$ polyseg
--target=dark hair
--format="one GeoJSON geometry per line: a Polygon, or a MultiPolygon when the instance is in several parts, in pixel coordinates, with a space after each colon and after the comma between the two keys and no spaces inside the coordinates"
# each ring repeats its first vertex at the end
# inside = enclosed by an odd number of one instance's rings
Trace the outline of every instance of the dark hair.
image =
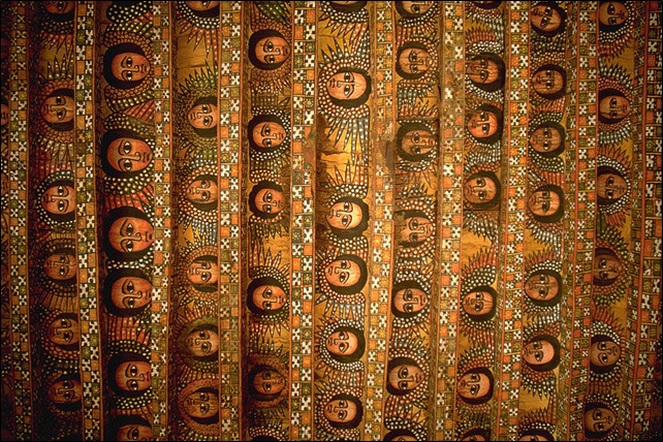
{"type": "MultiPolygon", "coordinates": [[[[65,214],[53,213],[49,211],[44,208],[45,215],[49,217],[53,221],[59,223],[73,222],[75,220],[76,210],[72,210],[72,211],[65,214]]],[[[73,189],[75,188],[73,180],[68,178],[65,178],[56,180],[49,184],[49,186],[45,188],[43,193],[39,197],[40,201],[39,202],[41,205],[41,199],[46,191],[54,187],[59,186],[68,186],[73,189]]],[[[74,200],[75,203],[75,197],[74,200]]]]}
{"type": "Polygon", "coordinates": [[[350,354],[343,355],[339,355],[329,352],[329,355],[334,359],[340,362],[345,363],[349,363],[357,361],[363,356],[365,349],[365,338],[362,330],[354,327],[345,325],[342,325],[335,328],[332,332],[338,332],[342,331],[349,332],[355,335],[357,339],[357,349],[350,354]]]}
{"type": "Polygon", "coordinates": [[[554,350],[553,357],[549,362],[542,364],[531,364],[523,358],[523,360],[533,371],[543,372],[552,370],[558,366],[560,359],[560,344],[557,338],[551,335],[547,334],[543,334],[532,337],[525,344],[525,345],[534,341],[545,341],[551,344],[554,350]]]}
{"type": "Polygon", "coordinates": [[[353,228],[343,229],[329,225],[328,226],[332,233],[339,238],[344,239],[350,239],[359,236],[368,228],[369,208],[367,204],[362,199],[351,196],[344,196],[334,201],[334,204],[341,202],[349,202],[355,204],[360,208],[362,216],[359,224],[353,228]]]}
{"type": "Polygon", "coordinates": [[[349,72],[361,75],[366,81],[366,89],[362,95],[354,99],[339,99],[330,95],[328,89],[327,92],[332,103],[338,106],[346,108],[352,108],[357,107],[365,103],[369,98],[371,91],[371,78],[367,71],[359,68],[349,67],[341,67],[332,75],[345,72],[349,72]]]}
{"type": "Polygon", "coordinates": [[[360,292],[366,283],[368,276],[367,266],[364,260],[356,255],[348,254],[336,256],[335,260],[348,260],[357,264],[360,270],[360,276],[358,281],[354,284],[350,286],[337,286],[328,281],[327,281],[332,290],[340,294],[350,295],[355,294],[360,292]]]}
{"type": "Polygon", "coordinates": [[[536,188],[534,192],[543,191],[550,191],[555,193],[559,197],[560,204],[557,210],[553,213],[549,215],[537,215],[532,212],[531,215],[533,218],[542,223],[553,223],[557,222],[563,218],[564,214],[564,194],[562,190],[559,186],[551,184],[546,184],[536,188]]]}
{"type": "MultiPolygon", "coordinates": [[[[388,361],[387,366],[387,377],[391,371],[402,365],[413,365],[421,369],[422,369],[415,359],[408,357],[404,357],[400,356],[392,359],[388,361]]],[[[407,394],[414,389],[402,390],[394,388],[388,381],[386,385],[387,390],[390,394],[398,396],[402,396],[407,394]]]]}
{"type": "Polygon", "coordinates": [[[470,110],[467,114],[468,121],[473,116],[482,112],[489,112],[494,114],[496,119],[497,125],[497,129],[495,133],[489,136],[478,138],[471,134],[471,136],[481,143],[488,144],[493,144],[501,140],[503,129],[504,122],[503,119],[503,112],[496,107],[492,105],[488,104],[483,104],[478,106],[475,110],[470,110]]]}
{"type": "Polygon", "coordinates": [[[545,37],[553,37],[563,32],[565,28],[566,12],[554,2],[547,1],[538,3],[534,7],[538,6],[542,6],[549,7],[557,11],[560,17],[560,25],[556,29],[547,31],[539,28],[535,26],[531,26],[532,29],[539,34],[545,37]]]}
{"type": "Polygon", "coordinates": [[[397,10],[402,17],[405,18],[414,18],[419,17],[424,14],[414,14],[406,10],[403,6],[403,2],[401,1],[395,1],[395,5],[397,10]]]}
{"type": "MultiPolygon", "coordinates": [[[[187,198],[189,203],[195,208],[201,211],[210,212],[215,210],[218,206],[218,195],[217,199],[206,203],[202,203],[195,201],[193,201],[187,198]]],[[[194,180],[208,180],[213,182],[218,185],[217,177],[218,176],[206,173],[196,176],[194,180]]]]}
{"type": "MultiPolygon", "coordinates": [[[[74,257],[74,261],[76,262],[76,250],[72,247],[65,247],[59,247],[51,253],[46,256],[46,259],[54,255],[69,255],[74,257]]],[[[44,274],[50,281],[63,287],[69,287],[76,284],[77,278],[77,274],[68,279],[64,280],[59,280],[50,278],[44,271],[44,274]]]]}
{"type": "MultiPolygon", "coordinates": [[[[201,283],[203,284],[198,283],[194,283],[189,280],[189,284],[199,291],[209,293],[216,292],[218,288],[217,284],[201,283]]],[[[197,257],[190,263],[210,262],[216,264],[218,267],[218,260],[217,256],[213,255],[205,255],[197,257]]]]}
{"type": "Polygon", "coordinates": [[[130,52],[139,54],[147,58],[146,54],[140,46],[134,43],[129,42],[125,42],[114,45],[108,48],[104,55],[104,67],[103,74],[108,84],[117,89],[127,90],[135,87],[141,84],[147,77],[147,76],[137,80],[127,81],[128,80],[119,79],[114,75],[111,68],[113,59],[120,54],[130,52]]]}
{"type": "MultiPolygon", "coordinates": [[[[600,105],[600,101],[605,98],[611,96],[618,96],[626,99],[625,94],[617,89],[611,88],[606,88],[599,91],[598,101],[598,105],[600,105]]],[[[626,116],[619,118],[607,118],[603,116],[599,110],[598,117],[599,121],[605,124],[616,124],[622,121],[626,116]]]]}
{"type": "MultiPolygon", "coordinates": [[[[607,430],[603,431],[594,431],[590,430],[583,425],[586,438],[597,439],[604,439],[612,431],[613,427],[607,430]]],[[[602,402],[595,401],[591,402],[586,402],[584,409],[583,417],[589,412],[595,409],[600,408],[605,408],[611,410],[614,414],[614,410],[609,405],[602,402]]]]}
{"type": "Polygon", "coordinates": [[[279,287],[286,292],[285,288],[282,285],[277,279],[269,276],[265,276],[252,280],[247,289],[247,295],[246,300],[248,309],[252,312],[256,314],[268,316],[276,315],[282,311],[286,307],[286,303],[278,309],[270,310],[265,310],[255,304],[253,300],[253,292],[259,287],[267,285],[274,285],[279,287]]]}
{"type": "Polygon", "coordinates": [[[282,376],[287,380],[287,376],[283,376],[275,367],[265,364],[259,364],[250,369],[248,375],[247,384],[248,390],[250,394],[255,400],[263,402],[271,401],[277,399],[281,395],[282,391],[276,393],[268,394],[261,393],[256,390],[253,382],[256,376],[264,371],[268,371],[276,373],[280,376],[282,376]]]}
{"type": "Polygon", "coordinates": [[[111,165],[108,160],[107,153],[111,143],[120,138],[128,138],[135,139],[146,142],[145,138],[140,134],[134,130],[123,128],[118,129],[113,129],[106,132],[104,134],[101,141],[101,153],[100,157],[102,168],[106,174],[112,177],[130,179],[142,173],[142,170],[132,171],[119,171],[112,166],[111,165]]]}
{"type": "Polygon", "coordinates": [[[466,311],[470,319],[475,322],[482,322],[487,321],[491,319],[495,316],[497,304],[497,294],[496,290],[492,287],[487,285],[480,285],[482,286],[477,286],[472,289],[463,297],[463,302],[465,297],[471,293],[481,291],[490,293],[493,299],[493,304],[490,310],[483,314],[471,314],[466,311]]]}
{"type": "Polygon", "coordinates": [[[103,222],[104,248],[107,255],[111,258],[120,261],[135,261],[146,255],[151,250],[152,246],[150,246],[142,250],[134,252],[125,252],[117,250],[111,245],[109,236],[110,230],[114,222],[123,217],[132,217],[146,221],[152,225],[151,221],[143,211],[129,206],[121,206],[108,212],[103,222]]]}
{"type": "Polygon", "coordinates": [[[396,71],[402,78],[409,79],[417,79],[425,75],[426,71],[417,72],[413,73],[409,73],[404,71],[399,61],[402,52],[407,49],[419,49],[425,51],[429,56],[431,55],[428,50],[424,44],[418,41],[407,41],[399,46],[397,51],[396,60],[396,71]]]}
{"type": "MultiPolygon", "coordinates": [[[[612,25],[607,25],[601,22],[601,20],[598,20],[599,30],[602,32],[606,32],[610,33],[615,32],[626,26],[627,22],[627,20],[621,23],[612,25]]],[[[614,1],[614,3],[619,3],[623,5],[627,4],[623,1],[614,1]]],[[[605,3],[609,3],[610,2],[603,1],[599,1],[599,9],[601,4],[605,3]]]]}
{"type": "Polygon", "coordinates": [[[66,13],[61,14],[53,13],[47,10],[45,2],[38,2],[38,4],[42,6],[42,11],[40,11],[44,14],[44,18],[48,18],[50,20],[54,22],[62,23],[64,22],[73,21],[74,17],[74,13],[76,12],[76,6],[70,11],[66,13]]]}
{"type": "MultiPolygon", "coordinates": [[[[612,257],[617,260],[621,263],[622,261],[616,253],[612,250],[607,248],[600,247],[595,249],[595,259],[600,256],[605,255],[612,257]]],[[[608,286],[612,284],[616,281],[618,277],[607,279],[598,279],[593,276],[593,284],[599,286],[608,286]]]]}
{"type": "Polygon", "coordinates": [[[269,37],[279,37],[285,39],[285,37],[279,31],[272,29],[262,29],[252,34],[249,39],[249,50],[248,54],[250,62],[257,68],[263,70],[273,70],[282,66],[288,59],[288,58],[278,62],[272,63],[267,63],[259,59],[256,54],[257,44],[261,39],[269,37]]]}
{"type": "Polygon", "coordinates": [[[286,126],[280,117],[276,115],[270,114],[261,114],[255,116],[250,120],[248,124],[247,131],[248,139],[250,148],[258,152],[271,152],[276,150],[281,146],[263,147],[258,146],[253,137],[252,133],[256,126],[261,123],[266,122],[270,122],[277,123],[286,130],[287,130],[286,126]]]}
{"type": "MultiPolygon", "coordinates": [[[[219,412],[211,416],[202,418],[188,415],[192,420],[202,425],[208,425],[215,424],[219,422],[219,412]]],[[[216,395],[220,400],[219,393],[217,388],[209,387],[201,387],[190,394],[205,392],[203,393],[212,393],[216,395]]]]}
{"type": "MultiPolygon", "coordinates": [[[[191,126],[193,130],[199,137],[207,139],[216,138],[217,136],[217,126],[206,128],[198,128],[191,126]]],[[[192,108],[202,104],[208,104],[218,106],[217,96],[204,96],[199,98],[198,98],[187,112],[189,112],[192,108]]]]}
{"type": "MultiPolygon", "coordinates": [[[[610,166],[603,165],[597,168],[597,177],[606,174],[614,174],[620,176],[621,178],[626,179],[622,173],[618,170],[610,166]]],[[[609,205],[614,203],[620,199],[618,198],[613,200],[607,199],[597,194],[597,204],[602,205],[609,205]]]]}
{"type": "Polygon", "coordinates": [[[149,308],[152,303],[148,303],[142,307],[134,308],[122,308],[115,305],[112,300],[112,287],[115,282],[121,278],[126,277],[135,277],[143,279],[151,283],[147,275],[142,270],[133,268],[120,268],[118,269],[111,270],[104,280],[103,293],[103,298],[107,311],[116,316],[121,317],[137,316],[149,308]]]}
{"type": "Polygon", "coordinates": [[[553,435],[548,431],[544,429],[536,428],[531,428],[526,431],[525,431],[521,434],[520,435],[521,438],[527,436],[539,436],[545,439],[551,441],[555,440],[553,435]]]}
{"type": "MultiPolygon", "coordinates": [[[[393,298],[398,291],[404,289],[415,288],[420,290],[425,293],[428,297],[430,294],[425,291],[418,281],[413,279],[411,280],[405,280],[395,284],[392,289],[392,297],[393,298]]],[[[395,305],[392,299],[391,306],[391,311],[393,315],[400,318],[404,318],[408,319],[420,314],[422,310],[415,312],[402,312],[394,307],[395,305]]]]}
{"type": "Polygon", "coordinates": [[[546,64],[541,66],[535,71],[533,75],[535,75],[540,72],[548,70],[558,72],[562,77],[562,87],[557,91],[553,93],[549,93],[541,92],[534,90],[540,97],[550,100],[555,100],[564,97],[566,90],[566,84],[567,78],[565,69],[557,65],[553,64],[546,64]]]}
{"type": "MultiPolygon", "coordinates": [[[[269,189],[279,192],[285,196],[282,186],[272,181],[266,180],[262,180],[257,183],[252,187],[250,192],[248,201],[250,210],[252,211],[254,215],[264,219],[272,219],[278,216],[280,212],[276,213],[267,213],[262,211],[258,208],[255,200],[259,191],[269,189]]],[[[281,210],[285,210],[285,206],[284,208],[281,210]]]]}
{"type": "Polygon", "coordinates": [[[525,282],[530,278],[534,277],[538,275],[547,275],[553,277],[557,282],[558,286],[558,290],[557,294],[553,297],[549,299],[545,300],[537,299],[526,295],[529,300],[533,303],[538,306],[545,307],[552,306],[558,304],[561,298],[562,292],[562,280],[561,275],[557,271],[545,269],[541,269],[531,273],[525,282]]]}
{"type": "Polygon", "coordinates": [[[107,434],[106,438],[109,440],[119,440],[118,433],[121,427],[128,425],[144,426],[152,429],[151,423],[141,416],[137,415],[117,415],[112,419],[108,425],[107,434]]]}
{"type": "Polygon", "coordinates": [[[544,152],[534,151],[539,155],[548,158],[559,156],[565,149],[565,128],[560,124],[556,122],[552,121],[545,121],[537,126],[532,133],[539,129],[550,128],[555,129],[559,132],[560,136],[560,144],[557,149],[548,152],[544,152]]]}
{"type": "Polygon", "coordinates": [[[497,7],[503,2],[499,1],[481,2],[472,1],[473,4],[477,7],[481,9],[488,9],[486,10],[498,8],[497,7]]]}
{"type": "MultiPolygon", "coordinates": [[[[78,351],[80,343],[80,338],[79,341],[74,343],[68,344],[60,344],[55,342],[51,340],[52,344],[63,350],[71,352],[78,351]]],[[[77,314],[71,313],[63,312],[54,317],[49,324],[46,324],[47,327],[50,327],[50,325],[53,321],[64,318],[73,320],[79,324],[79,318],[77,314]]]]}
{"type": "Polygon", "coordinates": [[[490,200],[480,203],[472,203],[466,199],[467,203],[471,205],[473,209],[480,210],[487,210],[492,208],[496,206],[500,203],[501,197],[501,185],[499,180],[495,173],[491,171],[482,170],[469,176],[466,180],[466,182],[470,180],[478,177],[482,177],[487,178],[493,181],[495,185],[496,191],[495,196],[490,200]]]}
{"type": "Polygon", "coordinates": [[[334,400],[342,400],[349,401],[354,403],[356,407],[356,413],[355,417],[351,420],[347,422],[336,422],[328,420],[329,423],[332,427],[342,429],[349,429],[356,428],[362,420],[363,416],[363,407],[362,403],[359,398],[353,395],[344,393],[340,393],[333,396],[329,401],[330,402],[334,400]]]}
{"type": "Polygon", "coordinates": [[[459,440],[462,440],[470,436],[476,436],[474,435],[482,436],[484,440],[491,440],[490,437],[490,431],[489,427],[488,429],[478,427],[474,427],[461,435],[460,436],[459,440]]]}
{"type": "Polygon", "coordinates": [[[415,122],[404,122],[399,128],[396,135],[396,145],[399,156],[405,160],[413,162],[423,160],[430,156],[430,152],[419,154],[412,154],[405,151],[402,146],[403,139],[407,133],[416,130],[424,131],[428,133],[433,134],[430,128],[423,123],[415,122]]]}
{"type": "Polygon", "coordinates": [[[416,439],[416,435],[411,431],[406,429],[394,429],[385,435],[383,441],[392,441],[396,439],[397,437],[402,436],[406,436],[415,437],[416,439]]]}
{"type": "Polygon", "coordinates": [[[121,388],[117,383],[115,377],[115,373],[121,363],[132,361],[136,361],[148,363],[151,366],[149,359],[141,354],[133,351],[124,351],[115,354],[109,359],[107,364],[108,384],[113,391],[120,396],[134,398],[145,394],[145,392],[150,390],[151,386],[147,386],[145,389],[134,391],[128,391],[121,388]]]}
{"type": "MultiPolygon", "coordinates": [[[[74,130],[74,117],[70,121],[58,123],[54,123],[46,121],[42,116],[44,123],[52,129],[58,132],[68,132],[74,130]]],[[[74,97],[74,92],[72,88],[60,88],[51,92],[46,98],[47,99],[52,97],[61,95],[63,96],[70,97],[73,101],[74,97]]]]}
{"type": "MultiPolygon", "coordinates": [[[[475,87],[487,92],[493,92],[503,89],[505,82],[505,64],[503,59],[498,54],[487,52],[482,52],[482,53],[475,55],[469,57],[468,61],[480,60],[485,59],[493,62],[497,65],[498,74],[497,78],[493,81],[489,83],[484,83],[476,82],[470,78],[470,80],[475,87]]],[[[495,2],[499,4],[501,2],[495,2]]]]}
{"type": "Polygon", "coordinates": [[[333,9],[339,12],[355,12],[360,10],[364,8],[368,1],[358,1],[352,4],[337,4],[330,0],[329,4],[333,9]]]}
{"type": "Polygon", "coordinates": [[[489,382],[489,390],[484,396],[476,398],[467,398],[459,394],[460,399],[469,404],[476,405],[482,404],[487,402],[491,399],[493,395],[494,385],[494,377],[491,371],[486,367],[475,367],[477,368],[470,369],[464,372],[462,376],[473,373],[482,374],[488,378],[489,382]]]}
{"type": "MultiPolygon", "coordinates": [[[[590,357],[590,371],[597,373],[608,373],[612,371],[616,365],[616,362],[612,364],[604,366],[598,366],[592,363],[590,357]]],[[[590,345],[599,342],[611,342],[617,344],[610,336],[603,334],[592,335],[590,345]]]]}
{"type": "Polygon", "coordinates": [[[183,2],[187,7],[191,13],[198,17],[203,18],[209,18],[216,17],[218,18],[220,11],[220,5],[217,5],[209,9],[202,11],[195,10],[186,5],[186,2],[183,2]]]}

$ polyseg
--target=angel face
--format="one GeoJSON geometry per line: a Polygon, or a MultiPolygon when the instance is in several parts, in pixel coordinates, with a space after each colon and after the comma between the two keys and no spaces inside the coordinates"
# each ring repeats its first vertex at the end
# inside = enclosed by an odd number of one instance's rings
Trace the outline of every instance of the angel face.
{"type": "Polygon", "coordinates": [[[485,84],[485,85],[494,83],[499,80],[503,74],[499,68],[498,64],[493,60],[484,56],[480,55],[470,60],[466,61],[466,74],[473,83],[480,84],[485,84]]]}
{"type": "Polygon", "coordinates": [[[190,109],[187,115],[187,119],[193,128],[198,129],[208,129],[216,127],[219,122],[219,113],[217,105],[213,103],[202,102],[195,105],[190,109]]]}
{"type": "Polygon", "coordinates": [[[70,90],[59,90],[54,92],[45,99],[40,109],[41,117],[48,123],[54,124],[57,123],[67,123],[72,121],[74,117],[75,105],[73,97],[73,93],[59,93],[70,90]]]}
{"type": "Polygon", "coordinates": [[[217,202],[218,198],[218,187],[216,181],[207,176],[193,181],[187,186],[186,193],[187,199],[192,202],[202,204],[207,204],[217,202]]]}
{"type": "Polygon", "coordinates": [[[62,281],[68,280],[75,277],[78,265],[76,258],[73,254],[65,253],[55,253],[46,258],[43,265],[43,269],[47,277],[53,280],[62,281]]]}
{"type": "Polygon", "coordinates": [[[203,419],[218,415],[219,409],[219,401],[218,392],[206,388],[197,390],[188,395],[184,400],[184,411],[190,416],[194,418],[203,419]]]}
{"type": "Polygon", "coordinates": [[[535,130],[530,137],[530,144],[535,151],[542,153],[554,152],[561,147],[562,139],[562,135],[557,128],[548,126],[540,127],[535,130]]]}
{"type": "Polygon", "coordinates": [[[395,390],[401,392],[407,392],[413,390],[425,380],[425,376],[420,367],[414,364],[398,364],[390,369],[387,378],[387,383],[395,390]]]}
{"type": "Polygon", "coordinates": [[[145,55],[140,53],[127,51],[118,54],[113,57],[111,61],[110,71],[117,80],[133,82],[143,80],[149,73],[152,65],[145,55]]]}
{"type": "Polygon", "coordinates": [[[533,89],[539,94],[543,96],[555,94],[562,90],[565,84],[565,80],[560,70],[552,69],[539,69],[534,74],[531,81],[533,89]]]}
{"type": "Polygon", "coordinates": [[[427,305],[429,300],[427,294],[419,288],[414,287],[410,288],[403,288],[396,291],[393,296],[393,305],[396,310],[402,313],[418,313],[427,305]]]}
{"type": "Polygon", "coordinates": [[[338,423],[346,423],[352,421],[357,415],[358,409],[357,405],[353,401],[344,399],[331,399],[325,406],[323,412],[324,416],[331,422],[338,423]]]}
{"type": "Polygon", "coordinates": [[[559,209],[561,205],[561,201],[559,196],[556,192],[549,190],[535,190],[528,200],[528,206],[533,214],[544,217],[555,214],[559,209]]]}
{"type": "Polygon", "coordinates": [[[465,199],[472,204],[481,204],[493,200],[497,195],[497,185],[492,178],[487,176],[475,175],[467,180],[463,186],[465,199]]]}
{"type": "Polygon", "coordinates": [[[141,360],[131,360],[129,361],[124,361],[119,363],[114,374],[114,380],[119,389],[130,392],[141,391],[148,389],[151,385],[151,365],[149,362],[141,360]]]}
{"type": "Polygon", "coordinates": [[[608,203],[617,200],[625,195],[628,190],[628,186],[626,180],[620,175],[616,173],[608,172],[606,173],[600,173],[597,177],[596,186],[597,190],[597,194],[600,199],[599,201],[605,201],[608,203]]]}
{"type": "Polygon", "coordinates": [[[282,392],[286,385],[286,379],[278,371],[270,369],[265,369],[257,372],[251,381],[254,389],[260,394],[265,395],[276,395],[282,392]]]}
{"type": "Polygon", "coordinates": [[[599,102],[599,115],[606,119],[613,120],[621,120],[630,114],[631,107],[629,101],[625,96],[617,95],[609,95],[601,98],[599,102]]]}
{"type": "Polygon", "coordinates": [[[499,122],[496,114],[493,112],[485,110],[472,113],[467,122],[467,129],[475,138],[480,139],[491,137],[493,135],[498,131],[499,126],[499,122]]]}
{"type": "Polygon", "coordinates": [[[629,12],[625,5],[621,2],[600,1],[598,14],[600,23],[609,26],[614,26],[623,24],[628,19],[629,12]]]}
{"type": "Polygon", "coordinates": [[[613,428],[616,422],[616,417],[613,411],[606,407],[598,407],[585,411],[584,418],[585,429],[597,433],[607,432],[613,428]]]}
{"type": "Polygon", "coordinates": [[[265,121],[257,124],[253,129],[251,134],[250,134],[256,146],[266,149],[276,148],[282,144],[286,137],[286,129],[280,124],[273,121],[265,121]]]}
{"type": "Polygon", "coordinates": [[[153,243],[155,239],[153,226],[146,220],[130,216],[127,216],[119,218],[111,224],[108,234],[108,239],[111,246],[117,251],[126,253],[139,252],[145,250],[153,243]]]}
{"type": "Polygon", "coordinates": [[[50,400],[57,404],[70,404],[79,402],[82,398],[82,385],[77,379],[64,379],[55,381],[48,389],[48,396],[50,400]]]}
{"type": "Polygon", "coordinates": [[[73,186],[61,182],[53,185],[45,190],[41,198],[41,205],[48,213],[56,215],[65,215],[71,213],[75,210],[75,194],[73,186]]]}
{"type": "Polygon", "coordinates": [[[261,189],[256,193],[255,200],[255,204],[259,211],[268,214],[275,214],[279,213],[283,210],[285,203],[285,199],[282,192],[274,189],[261,189]]]}
{"type": "Polygon", "coordinates": [[[555,354],[555,349],[553,344],[543,339],[533,340],[524,345],[522,353],[524,361],[531,365],[543,365],[549,363],[553,358],[555,354]]]}
{"type": "Polygon", "coordinates": [[[127,137],[120,137],[109,143],[106,153],[106,157],[109,165],[115,170],[119,172],[137,172],[145,169],[153,161],[153,153],[151,148],[144,140],[127,137]]]}
{"type": "Polygon", "coordinates": [[[422,75],[432,67],[434,62],[429,52],[425,48],[413,47],[407,47],[399,52],[398,59],[397,61],[400,67],[405,73],[413,75],[422,75]]]}
{"type": "Polygon", "coordinates": [[[420,16],[425,14],[432,6],[434,2],[432,1],[401,1],[400,3],[404,11],[412,16],[420,16]]]}
{"type": "Polygon", "coordinates": [[[616,280],[623,271],[623,267],[617,256],[611,251],[608,249],[600,248],[595,251],[595,257],[593,265],[593,278],[595,283],[609,283],[616,280]]]}
{"type": "Polygon", "coordinates": [[[607,339],[602,339],[591,343],[590,350],[590,360],[591,364],[597,367],[608,367],[617,363],[621,355],[621,349],[619,345],[611,340],[607,339]]]}
{"type": "Polygon", "coordinates": [[[46,11],[51,14],[58,15],[62,15],[67,14],[73,11],[76,2],[72,1],[44,1],[43,4],[46,11]]]}
{"type": "Polygon", "coordinates": [[[80,329],[78,321],[74,319],[60,315],[60,316],[51,321],[46,331],[46,335],[50,341],[59,346],[65,346],[77,343],[80,339],[80,329]]]}
{"type": "Polygon", "coordinates": [[[494,306],[495,300],[491,292],[483,290],[479,290],[468,293],[463,299],[462,306],[467,314],[471,316],[481,316],[490,312],[494,306]]]}
{"type": "Polygon", "coordinates": [[[145,279],[137,276],[123,276],[114,281],[111,287],[111,302],[119,309],[137,309],[146,306],[151,300],[151,292],[153,287],[151,283],[145,279]]]}
{"type": "Polygon", "coordinates": [[[491,380],[485,373],[477,372],[471,372],[463,375],[458,382],[457,387],[457,391],[460,396],[466,399],[478,399],[486,397],[489,394],[491,386],[491,380]]]}
{"type": "Polygon", "coordinates": [[[259,309],[265,311],[277,310],[283,307],[286,302],[286,296],[284,290],[280,287],[276,285],[262,285],[257,287],[256,287],[251,296],[253,304],[259,309]]]}
{"type": "Polygon", "coordinates": [[[202,12],[210,10],[215,8],[220,5],[220,1],[185,1],[186,5],[192,10],[198,12],[202,12]]]}
{"type": "Polygon", "coordinates": [[[562,22],[562,18],[558,10],[547,5],[536,5],[530,9],[531,22],[532,26],[537,29],[544,32],[556,32],[560,27],[562,22]]]}
{"type": "Polygon", "coordinates": [[[186,339],[186,347],[193,357],[204,357],[215,354],[218,350],[219,346],[219,337],[216,331],[209,329],[192,330],[186,339]]]}
{"type": "Polygon", "coordinates": [[[338,356],[352,355],[358,349],[358,338],[352,331],[346,330],[340,330],[342,331],[337,331],[330,334],[325,343],[327,350],[331,353],[338,356]]]}
{"type": "Polygon", "coordinates": [[[287,41],[281,36],[266,36],[257,41],[255,49],[257,59],[266,64],[270,65],[282,63],[290,56],[290,47],[287,41]]]}
{"type": "Polygon", "coordinates": [[[344,259],[336,259],[325,267],[325,277],[329,283],[335,286],[346,287],[351,286],[359,282],[362,272],[358,264],[352,260],[344,259]]]}
{"type": "Polygon", "coordinates": [[[532,300],[539,301],[546,301],[555,298],[559,292],[560,288],[558,279],[547,273],[540,272],[536,272],[529,276],[524,285],[525,287],[525,292],[532,300]]]}
{"type": "Polygon", "coordinates": [[[398,237],[401,243],[409,243],[415,245],[422,243],[432,236],[435,230],[435,225],[426,217],[416,216],[417,215],[405,218],[398,233],[398,237]]]}
{"type": "Polygon", "coordinates": [[[192,284],[199,285],[214,285],[218,282],[219,270],[217,262],[213,260],[204,258],[198,258],[189,264],[187,271],[187,278],[192,284]]]}
{"type": "Polygon", "coordinates": [[[326,85],[326,90],[331,97],[341,102],[348,101],[358,100],[366,94],[368,86],[368,80],[364,73],[356,70],[347,69],[339,71],[331,76],[326,85]]]}

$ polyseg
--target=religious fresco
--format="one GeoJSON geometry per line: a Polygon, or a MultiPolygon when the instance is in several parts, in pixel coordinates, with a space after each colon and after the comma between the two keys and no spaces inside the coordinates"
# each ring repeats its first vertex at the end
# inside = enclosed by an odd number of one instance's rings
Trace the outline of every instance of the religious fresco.
{"type": "Polygon", "coordinates": [[[1,438],[16,440],[647,440],[661,437],[661,2],[621,1],[441,2],[423,1],[145,1],[10,2],[1,9],[1,156],[1,438]]]}

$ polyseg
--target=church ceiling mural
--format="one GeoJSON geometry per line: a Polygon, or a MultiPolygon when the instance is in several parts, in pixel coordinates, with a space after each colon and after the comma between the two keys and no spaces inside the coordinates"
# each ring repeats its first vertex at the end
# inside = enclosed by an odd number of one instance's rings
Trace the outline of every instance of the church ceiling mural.
{"type": "Polygon", "coordinates": [[[1,428],[3,440],[655,440],[661,438],[662,65],[661,2],[627,1],[291,1],[43,1],[11,1],[2,4],[1,60],[2,284],[1,428]]]}

